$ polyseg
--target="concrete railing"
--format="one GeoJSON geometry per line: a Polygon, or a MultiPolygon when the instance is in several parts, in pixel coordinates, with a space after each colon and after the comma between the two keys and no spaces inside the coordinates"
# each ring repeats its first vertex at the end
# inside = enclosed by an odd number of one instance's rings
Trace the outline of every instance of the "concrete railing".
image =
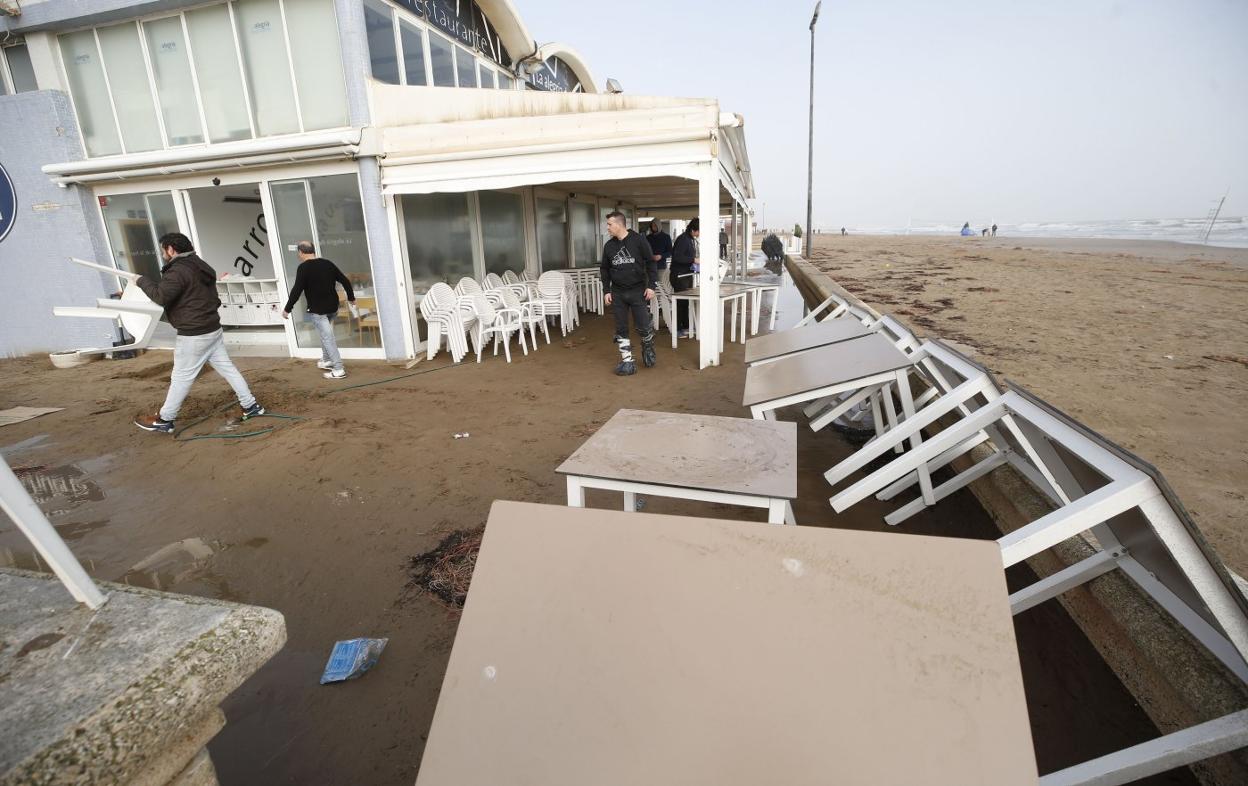
{"type": "MultiPolygon", "coordinates": [[[[1061,594],[1059,600],[1105,661],[1164,735],[1248,707],[1248,690],[1218,660],[1194,640],[1179,623],[1165,613],[1121,571],[1114,571],[1061,594]]],[[[1007,464],[968,486],[1003,535],[1017,530],[1053,509],[1050,503],[1027,481],[1007,464]]],[[[798,255],[785,257],[787,269],[809,309],[836,295],[879,317],[881,313],[852,294],[798,255]]],[[[1248,750],[1240,750],[1189,765],[1201,782],[1215,786],[1237,786],[1248,782],[1248,750]]],[[[1026,561],[1042,579],[1090,557],[1097,550],[1085,535],[1078,535],[1026,561]]],[[[988,456],[990,448],[981,446],[952,465],[960,471],[988,456]]]]}

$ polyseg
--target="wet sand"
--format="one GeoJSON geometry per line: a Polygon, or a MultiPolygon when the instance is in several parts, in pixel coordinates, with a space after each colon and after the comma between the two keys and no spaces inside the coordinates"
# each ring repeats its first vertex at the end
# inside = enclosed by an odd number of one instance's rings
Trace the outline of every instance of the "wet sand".
{"type": "MultiPolygon", "coordinates": [[[[620,407],[747,416],[740,403],[744,375],[741,346],[730,344],[721,367],[698,372],[696,342],[682,342],[678,352],[659,341],[660,366],[628,379],[614,378],[610,318],[589,318],[570,338],[508,365],[500,357],[331,396],[311,361],[242,358],[239,364],[269,410],[306,419],[253,421],[225,434],[272,424],[276,431],[255,438],[183,442],[138,431],[129,419],[158,405],[168,384],[169,354],[155,352],[130,361],[101,361],[76,370],[54,371],[45,357],[0,362],[0,408],[19,404],[67,407],[65,411],[0,430],[7,460],[22,472],[75,552],[96,577],[267,606],[285,613],[290,640],[284,649],[225,703],[228,724],[210,746],[223,784],[413,784],[456,628],[457,615],[441,602],[408,589],[407,559],[431,549],[450,532],[481,527],[494,498],[564,504],[566,488],[554,469],[620,407]],[[377,667],[359,680],[327,687],[316,684],[334,639],[383,635],[391,640],[377,667]]],[[[1015,618],[1040,769],[1046,773],[1155,736],[1156,730],[1056,602],[1015,618]]],[[[885,530],[881,517],[889,507],[872,499],[839,516],[831,513],[821,472],[851,450],[831,433],[816,434],[799,426],[799,499],[794,512],[802,524],[885,530]]],[[[908,532],[992,539],[997,531],[970,495],[963,491],[907,522],[908,532]]],[[[651,498],[646,510],[763,521],[763,511],[651,498]]],[[[231,402],[226,385],[209,370],[195,385],[183,422],[231,402]]],[[[0,561],[32,566],[26,542],[0,514],[0,561]]],[[[355,385],[406,373],[380,363],[348,363],[355,385]]],[[[616,508],[620,496],[590,491],[588,505],[616,508]]],[[[226,421],[226,414],[213,416],[193,433],[210,433],[226,421]]],[[[1148,783],[1192,783],[1181,770],[1148,783]]],[[[441,366],[444,355],[414,370],[441,366]]],[[[1010,572],[1012,587],[1027,578],[1010,572]]]]}
{"type": "Polygon", "coordinates": [[[1243,414],[1248,388],[1248,249],[1226,249],[1158,241],[852,236],[819,236],[811,261],[847,289],[882,312],[897,314],[921,334],[950,338],[976,348],[980,360],[1004,378],[1011,378],[1158,467],[1163,472],[1223,560],[1240,575],[1248,575],[1248,489],[1248,418],[1243,414]]]}

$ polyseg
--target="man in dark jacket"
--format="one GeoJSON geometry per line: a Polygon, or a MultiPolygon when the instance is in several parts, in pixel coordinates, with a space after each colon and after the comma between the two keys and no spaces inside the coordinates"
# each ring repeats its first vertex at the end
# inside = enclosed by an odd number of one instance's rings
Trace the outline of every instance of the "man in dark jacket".
{"type": "Polygon", "coordinates": [[[667,233],[663,232],[659,221],[655,219],[650,222],[649,230],[645,238],[652,250],[657,269],[662,270],[666,268],[672,251],[672,239],[667,233]]]}
{"type": "Polygon", "coordinates": [[[642,341],[644,366],[651,367],[657,363],[648,301],[654,297],[657,275],[657,269],[653,251],[644,237],[627,228],[624,215],[617,210],[607,214],[607,229],[611,237],[604,245],[601,263],[601,277],[607,305],[612,306],[616,325],[615,341],[621,354],[621,361],[615,370],[616,375],[633,375],[636,370],[629,338],[629,314],[631,310],[636,329],[642,341]]]}
{"type": "MultiPolygon", "coordinates": [[[[690,289],[694,285],[693,266],[699,262],[699,218],[694,218],[688,224],[684,232],[676,239],[671,258],[670,280],[673,291],[679,292],[690,289]]],[[[688,302],[680,299],[677,303],[677,329],[679,338],[688,337],[688,302]]]]}
{"type": "Polygon", "coordinates": [[[307,317],[317,330],[322,347],[322,360],[317,363],[318,367],[325,370],[323,376],[328,379],[340,379],[346,375],[334,332],[334,323],[339,307],[336,283],[343,286],[352,314],[358,317],[354,294],[350,281],[333,262],[316,256],[313,244],[309,241],[302,241],[297,244],[297,251],[300,262],[293,287],[283,311],[283,318],[288,318],[301,296],[306,296],[307,317]]]}
{"type": "Polygon", "coordinates": [[[152,301],[164,307],[169,322],[177,331],[170,385],[166,399],[156,416],[141,416],[133,422],[143,430],[171,434],[180,408],[205,363],[210,364],[230,385],[238,397],[245,418],[261,415],[266,412],[251,393],[245,380],[226,353],[218,311],[220,304],[215,288],[216,272],[195,254],[190,240],[181,233],[169,233],[158,239],[164,261],[159,282],[140,275],[136,283],[152,301]]]}

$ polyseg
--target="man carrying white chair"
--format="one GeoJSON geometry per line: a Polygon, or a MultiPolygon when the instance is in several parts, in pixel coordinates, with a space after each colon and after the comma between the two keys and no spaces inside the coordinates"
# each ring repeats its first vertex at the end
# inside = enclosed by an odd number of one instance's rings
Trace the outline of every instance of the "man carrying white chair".
{"type": "Polygon", "coordinates": [[[264,414],[265,410],[255,399],[242,375],[231,361],[225,348],[218,310],[221,304],[216,292],[216,275],[213,269],[195,254],[190,240],[182,233],[168,233],[158,240],[164,262],[159,282],[142,275],[135,282],[152,301],[164,307],[169,322],[177,331],[170,385],[166,400],[156,416],[145,416],[134,419],[135,424],[146,432],[173,433],[175,419],[200,370],[207,362],[228,382],[238,397],[244,419],[264,414]]]}
{"type": "Polygon", "coordinates": [[[631,310],[636,329],[642,341],[642,360],[645,367],[653,367],[657,361],[654,345],[654,332],[648,303],[655,295],[657,268],[653,252],[645,238],[627,228],[625,216],[617,210],[607,214],[607,228],[611,237],[604,245],[601,263],[601,278],[605,292],[604,302],[613,308],[616,329],[615,340],[622,359],[614,372],[621,376],[636,374],[636,368],[629,337],[629,314],[631,310]]]}

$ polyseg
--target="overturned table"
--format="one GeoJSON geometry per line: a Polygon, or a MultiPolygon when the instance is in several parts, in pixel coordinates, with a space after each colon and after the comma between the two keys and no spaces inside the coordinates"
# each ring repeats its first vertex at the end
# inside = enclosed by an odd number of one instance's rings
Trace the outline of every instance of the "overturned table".
{"type": "Polygon", "coordinates": [[[738,522],[496,501],[492,508],[419,772],[417,786],[473,786],[505,783],[556,786],[819,784],[922,784],[929,786],[1036,786],[1037,772],[999,547],[988,541],[804,527],[762,527],[738,522]]]}
{"type": "Polygon", "coordinates": [[[635,511],[637,494],[643,494],[763,508],[768,511],[768,522],[795,524],[790,503],[797,495],[796,424],[737,418],[621,409],[556,469],[567,477],[568,506],[584,507],[586,487],[624,492],[624,511],[635,511]]]}
{"type": "Polygon", "coordinates": [[[870,335],[873,331],[855,319],[832,319],[751,339],[746,342],[745,361],[747,365],[770,362],[801,352],[870,335]]]}

